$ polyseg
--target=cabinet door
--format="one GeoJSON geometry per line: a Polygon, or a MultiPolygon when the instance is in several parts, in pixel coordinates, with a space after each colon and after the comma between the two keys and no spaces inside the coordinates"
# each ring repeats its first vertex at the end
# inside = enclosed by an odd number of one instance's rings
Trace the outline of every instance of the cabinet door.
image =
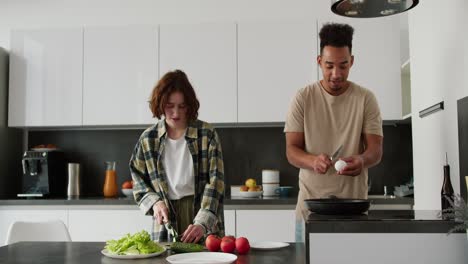
{"type": "Polygon", "coordinates": [[[84,210],[74,209],[69,209],[69,229],[71,237],[73,241],[104,241],[112,239],[117,239],[128,233],[132,234],[144,230],[151,232],[152,218],[151,216],[145,216],[140,210],[136,209],[133,210],[129,209],[109,210],[103,209],[88,209],[84,210]]]}
{"type": "Polygon", "coordinates": [[[400,21],[398,16],[392,16],[369,20],[363,19],[335,18],[325,21],[319,21],[318,26],[318,31],[325,22],[337,22],[350,24],[354,29],[353,43],[352,52],[354,56],[354,63],[351,69],[348,79],[372,91],[378,100],[383,120],[398,120],[402,118],[401,89],[401,74],[400,51],[400,21]]]}
{"type": "Polygon", "coordinates": [[[12,31],[11,36],[9,107],[9,126],[27,127],[36,126],[77,126],[82,124],[82,88],[83,34],[81,29],[57,29],[55,30],[42,30],[12,31]]]}
{"type": "Polygon", "coordinates": [[[236,235],[246,237],[251,241],[267,241],[290,242],[295,242],[295,226],[296,216],[294,210],[236,210],[236,235]]]}
{"type": "Polygon", "coordinates": [[[225,234],[228,235],[232,235],[236,237],[236,211],[234,210],[224,210],[225,231],[225,234]]]}
{"type": "Polygon", "coordinates": [[[316,21],[309,22],[269,23],[239,23],[238,28],[238,70],[239,122],[284,122],[286,117],[290,102],[297,90],[317,80],[317,66],[316,62],[317,48],[316,21]]]}
{"type": "Polygon", "coordinates": [[[236,24],[194,24],[190,25],[160,25],[160,75],[163,76],[166,72],[179,69],[185,72],[194,88],[200,103],[199,118],[211,123],[228,123],[237,122],[237,89],[236,40],[236,24]]]}
{"type": "Polygon", "coordinates": [[[95,28],[85,28],[84,33],[84,59],[83,112],[83,125],[116,125],[139,124],[149,124],[154,123],[148,102],[150,94],[158,79],[158,27],[142,26],[131,26],[127,27],[95,28]]]}
{"type": "Polygon", "coordinates": [[[26,207],[23,209],[16,209],[0,208],[0,246],[5,245],[6,238],[9,227],[11,224],[17,221],[37,222],[57,220],[61,220],[64,224],[68,226],[68,214],[66,209],[46,209],[43,207],[26,207]]]}

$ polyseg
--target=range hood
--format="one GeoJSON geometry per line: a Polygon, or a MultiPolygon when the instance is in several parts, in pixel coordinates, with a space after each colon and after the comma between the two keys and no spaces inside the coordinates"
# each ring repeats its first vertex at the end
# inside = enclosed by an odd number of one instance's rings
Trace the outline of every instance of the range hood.
{"type": "Polygon", "coordinates": [[[416,6],[419,2],[419,0],[332,0],[332,5],[331,9],[335,14],[348,17],[363,18],[369,18],[387,16],[396,14],[404,12],[416,6]]]}

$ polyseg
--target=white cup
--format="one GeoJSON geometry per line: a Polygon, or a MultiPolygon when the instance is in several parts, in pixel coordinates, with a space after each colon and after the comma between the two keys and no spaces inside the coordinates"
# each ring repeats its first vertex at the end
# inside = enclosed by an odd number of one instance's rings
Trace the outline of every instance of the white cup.
{"type": "Polygon", "coordinates": [[[263,192],[263,196],[277,196],[280,194],[275,191],[279,188],[279,183],[264,183],[262,184],[263,192]]]}
{"type": "Polygon", "coordinates": [[[275,183],[279,184],[279,171],[277,170],[262,170],[262,184],[269,183],[275,183]]]}

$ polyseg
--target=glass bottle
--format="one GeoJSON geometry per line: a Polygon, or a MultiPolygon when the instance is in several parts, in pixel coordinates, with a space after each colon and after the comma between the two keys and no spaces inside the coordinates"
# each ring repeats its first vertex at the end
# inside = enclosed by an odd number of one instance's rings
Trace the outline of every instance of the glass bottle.
{"type": "Polygon", "coordinates": [[[116,176],[117,178],[116,171],[116,162],[114,161],[106,161],[105,164],[106,164],[105,179],[103,190],[104,197],[116,197],[118,192],[117,181],[116,176]]]}
{"type": "Polygon", "coordinates": [[[450,168],[448,164],[447,152],[446,155],[446,165],[443,167],[444,171],[444,179],[441,191],[441,200],[442,210],[450,208],[451,206],[448,200],[449,198],[452,202],[453,201],[454,195],[454,193],[450,178],[450,168]]]}

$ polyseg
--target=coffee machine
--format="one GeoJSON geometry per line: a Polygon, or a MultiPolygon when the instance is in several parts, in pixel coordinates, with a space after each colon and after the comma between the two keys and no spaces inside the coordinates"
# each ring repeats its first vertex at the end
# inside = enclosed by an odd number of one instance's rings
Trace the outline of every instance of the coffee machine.
{"type": "Polygon", "coordinates": [[[55,150],[51,151],[26,151],[23,156],[22,163],[23,170],[22,185],[22,193],[18,194],[18,197],[66,197],[67,171],[66,164],[63,152],[55,150]]]}

